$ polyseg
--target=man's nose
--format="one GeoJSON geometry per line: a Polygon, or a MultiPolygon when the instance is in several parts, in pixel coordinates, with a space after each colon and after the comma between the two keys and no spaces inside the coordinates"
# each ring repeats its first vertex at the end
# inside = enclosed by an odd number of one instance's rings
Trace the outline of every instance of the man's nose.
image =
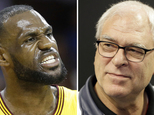
{"type": "Polygon", "coordinates": [[[125,66],[128,65],[128,61],[125,55],[125,53],[123,49],[119,49],[117,53],[112,59],[112,63],[117,67],[125,66]]]}
{"type": "Polygon", "coordinates": [[[41,35],[40,38],[41,36],[40,42],[38,44],[38,48],[41,50],[47,50],[51,48],[52,47],[57,48],[56,42],[54,38],[55,37],[49,38],[49,37],[45,35],[41,35]]]}

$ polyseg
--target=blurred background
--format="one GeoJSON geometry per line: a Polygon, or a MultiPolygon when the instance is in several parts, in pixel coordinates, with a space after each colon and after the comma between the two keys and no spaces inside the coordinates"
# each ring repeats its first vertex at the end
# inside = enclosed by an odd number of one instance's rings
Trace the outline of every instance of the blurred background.
{"type": "MultiPolygon", "coordinates": [[[[76,31],[77,23],[77,1],[78,3],[78,23],[79,21],[78,28],[78,39],[79,43],[78,47],[79,55],[78,59],[79,61],[78,66],[79,74],[78,72],[79,78],[79,86],[78,84],[79,89],[83,86],[86,80],[90,75],[94,74],[94,69],[93,64],[95,52],[95,48],[94,44],[95,40],[95,32],[96,34],[95,26],[97,22],[100,17],[110,6],[111,5],[120,1],[122,0],[96,0],[98,1],[92,0],[39,0],[0,0],[0,10],[8,6],[18,4],[25,4],[30,5],[43,16],[50,25],[52,25],[53,29],[54,36],[57,41],[59,47],[59,51],[62,59],[68,71],[67,79],[63,82],[60,84],[72,89],[77,89],[76,85],[77,79],[77,57],[76,53],[77,47],[77,29],[76,31]]],[[[5,86],[5,84],[2,72],[0,70],[0,90],[2,90],[5,86]]],[[[153,7],[154,7],[154,1],[152,0],[139,0],[141,1],[153,7]]],[[[154,79],[152,79],[150,83],[154,84],[154,79]]]]}
{"type": "MultiPolygon", "coordinates": [[[[77,85],[76,81],[77,75],[77,65],[76,61],[77,57],[76,53],[77,47],[77,35],[76,24],[77,18],[76,20],[77,15],[76,11],[77,7],[76,8],[77,3],[76,0],[0,0],[0,10],[1,10],[6,7],[13,5],[22,4],[26,5],[30,5],[43,16],[46,20],[53,28],[53,34],[57,42],[59,49],[60,54],[63,61],[68,71],[67,78],[66,80],[59,84],[60,85],[62,85],[72,89],[77,89],[76,85],[77,85]]],[[[1,69],[0,71],[0,91],[5,88],[5,83],[1,69]]]]}
{"type": "MultiPolygon", "coordinates": [[[[79,89],[85,84],[86,80],[90,75],[94,74],[94,69],[93,64],[95,53],[95,48],[94,44],[95,40],[95,32],[96,34],[95,26],[98,20],[101,16],[110,6],[111,5],[120,1],[123,1],[121,0],[96,0],[98,1],[92,0],[78,0],[79,12],[79,20],[78,18],[79,24],[79,40],[79,47],[78,45],[79,51],[79,72],[79,89]]],[[[153,7],[154,7],[154,1],[152,0],[140,0],[140,1],[149,5],[153,7]]],[[[153,79],[151,81],[152,84],[154,84],[154,76],[153,79]]]]}

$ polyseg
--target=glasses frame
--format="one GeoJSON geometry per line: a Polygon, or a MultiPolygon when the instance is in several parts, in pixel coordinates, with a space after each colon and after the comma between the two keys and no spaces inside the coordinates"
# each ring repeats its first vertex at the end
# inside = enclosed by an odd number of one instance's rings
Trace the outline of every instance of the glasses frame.
{"type": "Polygon", "coordinates": [[[99,44],[102,42],[110,43],[115,45],[119,47],[118,48],[115,54],[115,55],[112,56],[113,57],[107,57],[109,58],[110,58],[114,57],[117,53],[119,50],[120,49],[124,49],[125,55],[126,59],[132,62],[137,62],[135,63],[142,62],[143,61],[147,52],[152,51],[154,50],[154,48],[150,49],[143,48],[136,46],[128,46],[122,47],[115,43],[106,41],[101,41],[97,40],[96,43],[97,45],[98,43],[98,50],[100,55],[104,57],[106,57],[108,56],[104,56],[100,53],[99,48],[99,44]],[[144,52],[145,52],[142,60],[140,61],[132,61],[127,58],[126,54],[126,50],[125,49],[128,47],[133,47],[138,48],[144,50],[144,52]]]}

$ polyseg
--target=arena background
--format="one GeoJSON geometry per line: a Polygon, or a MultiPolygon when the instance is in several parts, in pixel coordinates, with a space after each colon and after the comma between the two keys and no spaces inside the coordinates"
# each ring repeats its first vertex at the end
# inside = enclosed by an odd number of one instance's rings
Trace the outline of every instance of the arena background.
{"type": "MultiPolygon", "coordinates": [[[[77,57],[76,53],[77,45],[76,47],[77,39],[76,41],[77,36],[76,31],[76,4],[76,0],[0,0],[0,10],[8,6],[15,5],[19,4],[30,5],[43,16],[46,20],[53,28],[53,34],[57,42],[59,49],[60,54],[63,61],[68,71],[67,79],[65,81],[60,84],[72,89],[77,89],[76,84],[76,61],[77,57]]],[[[0,69],[0,90],[4,89],[5,88],[5,84],[2,72],[0,69]]]]}
{"type": "MultiPolygon", "coordinates": [[[[84,0],[80,0],[78,1],[79,3],[79,24],[79,45],[79,89],[84,85],[86,80],[90,75],[94,74],[93,61],[94,61],[95,49],[94,43],[95,41],[95,32],[96,34],[95,26],[98,20],[103,13],[109,8],[111,4],[117,3],[118,2],[123,0],[120,0],[84,0]]],[[[139,0],[141,1],[153,7],[154,7],[154,1],[152,0],[139,0]]],[[[152,79],[151,83],[154,84],[154,80],[152,79]]]]}

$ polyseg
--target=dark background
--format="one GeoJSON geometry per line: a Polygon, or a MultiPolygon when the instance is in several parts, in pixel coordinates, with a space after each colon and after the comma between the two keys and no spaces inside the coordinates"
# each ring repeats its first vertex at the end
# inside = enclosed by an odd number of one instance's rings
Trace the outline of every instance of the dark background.
{"type": "MultiPolygon", "coordinates": [[[[65,65],[68,70],[67,80],[60,84],[68,87],[74,89],[76,89],[76,79],[77,73],[76,68],[77,70],[76,63],[77,56],[76,53],[76,21],[77,23],[76,17],[77,13],[76,8],[76,0],[0,0],[0,10],[4,8],[5,7],[16,4],[23,4],[32,5],[36,11],[37,11],[46,19],[48,23],[52,25],[55,39],[56,39],[58,44],[60,53],[63,61],[65,65]]],[[[78,69],[79,89],[82,87],[86,80],[90,75],[94,73],[93,63],[94,59],[95,52],[95,48],[94,44],[95,40],[95,32],[96,34],[95,26],[97,22],[100,17],[110,6],[110,5],[118,2],[121,0],[96,0],[98,1],[92,0],[78,0],[78,53],[78,69]]],[[[5,84],[2,73],[0,70],[0,90],[2,90],[5,86],[5,84]]],[[[150,5],[150,6],[154,7],[154,1],[152,0],[140,0],[143,2],[150,5]]]]}
{"type": "MultiPolygon", "coordinates": [[[[67,79],[63,82],[60,84],[72,89],[77,89],[76,85],[77,72],[76,61],[77,57],[76,53],[77,47],[76,42],[77,44],[76,23],[76,13],[77,15],[76,7],[77,9],[76,4],[77,6],[76,0],[0,0],[0,10],[8,6],[19,4],[30,5],[43,16],[46,20],[53,28],[53,34],[57,42],[59,49],[60,54],[63,61],[68,71],[67,79]]],[[[1,70],[0,71],[0,90],[4,89],[5,85],[4,79],[1,70]]]]}
{"type": "MultiPolygon", "coordinates": [[[[95,32],[96,34],[95,26],[98,20],[101,16],[110,6],[111,5],[120,1],[121,0],[80,0],[78,1],[79,3],[79,24],[79,41],[78,45],[79,43],[78,49],[79,47],[79,82],[79,89],[83,86],[86,80],[90,75],[94,74],[94,69],[93,64],[95,52],[95,48],[94,44],[95,40],[95,32]]],[[[153,7],[154,7],[154,1],[152,0],[139,0],[141,1],[153,7]]],[[[154,80],[151,81],[154,82],[154,80]]]]}

